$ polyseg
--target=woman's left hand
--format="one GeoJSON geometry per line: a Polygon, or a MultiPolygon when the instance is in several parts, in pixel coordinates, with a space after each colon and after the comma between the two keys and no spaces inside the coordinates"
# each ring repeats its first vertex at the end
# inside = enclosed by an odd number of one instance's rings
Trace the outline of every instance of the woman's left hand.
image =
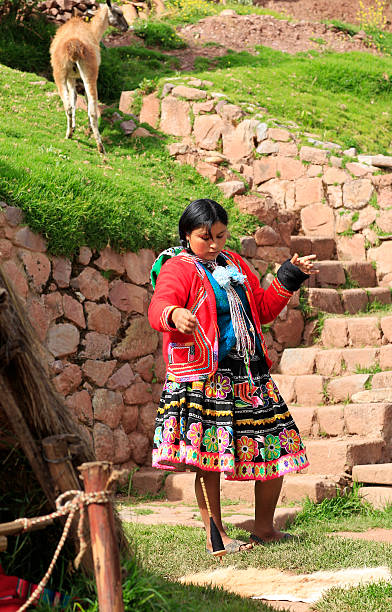
{"type": "Polygon", "coordinates": [[[300,268],[303,273],[308,274],[316,274],[320,271],[318,269],[314,269],[314,261],[316,258],[316,254],[307,255],[300,258],[296,252],[291,259],[291,263],[295,265],[300,268]]]}

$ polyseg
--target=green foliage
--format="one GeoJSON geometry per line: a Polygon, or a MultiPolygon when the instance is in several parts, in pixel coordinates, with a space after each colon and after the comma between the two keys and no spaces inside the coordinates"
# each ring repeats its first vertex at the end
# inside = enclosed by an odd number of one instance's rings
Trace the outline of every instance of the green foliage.
{"type": "Polygon", "coordinates": [[[382,370],[379,364],[375,364],[367,368],[359,366],[360,365],[356,365],[355,372],[357,374],[375,374],[381,372],[382,370]]]}
{"type": "Polygon", "coordinates": [[[392,305],[390,304],[381,303],[379,300],[376,299],[370,302],[371,301],[369,301],[366,308],[366,312],[370,312],[369,313],[381,311],[387,312],[392,311],[392,305]]]}
{"type": "Polygon", "coordinates": [[[49,24],[41,14],[33,19],[32,18],[21,21],[17,21],[13,12],[1,19],[0,36],[0,63],[19,70],[35,72],[48,77],[52,74],[49,62],[49,48],[51,40],[55,32],[55,28],[53,24],[49,24]]]}
{"type": "Polygon", "coordinates": [[[341,611],[360,612],[388,612],[392,607],[392,585],[384,580],[369,584],[363,584],[356,587],[346,588],[340,588],[334,587],[328,590],[323,596],[322,600],[315,605],[316,612],[343,612],[341,611]]]}
{"type": "Polygon", "coordinates": [[[345,271],[345,275],[346,279],[345,283],[342,285],[340,285],[340,289],[346,289],[357,288],[360,286],[359,285],[358,281],[352,279],[350,274],[348,273],[350,272],[345,271]]]}
{"type": "Polygon", "coordinates": [[[339,519],[355,515],[365,514],[366,515],[372,512],[372,508],[369,503],[360,498],[358,485],[355,485],[351,491],[347,492],[342,492],[337,489],[336,496],[330,499],[324,499],[321,503],[316,503],[307,498],[303,504],[302,510],[298,514],[294,520],[293,526],[304,526],[316,522],[321,522],[334,519],[339,519]]]}
{"type": "Polygon", "coordinates": [[[186,46],[185,42],[178,36],[172,26],[168,23],[158,20],[145,20],[139,19],[134,22],[133,26],[135,34],[143,39],[146,45],[151,46],[158,46],[166,50],[183,48],[186,46]]]}

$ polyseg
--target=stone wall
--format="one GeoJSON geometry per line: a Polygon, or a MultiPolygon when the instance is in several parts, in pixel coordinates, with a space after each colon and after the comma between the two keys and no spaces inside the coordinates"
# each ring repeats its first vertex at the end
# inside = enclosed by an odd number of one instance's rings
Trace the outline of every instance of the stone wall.
{"type": "MultiPolygon", "coordinates": [[[[231,104],[222,93],[208,91],[213,83],[182,76],[178,82],[165,82],[161,94],[153,93],[144,97],[139,120],[181,140],[169,144],[169,152],[181,163],[191,164],[200,173],[218,186],[226,197],[233,197],[241,210],[256,215],[264,227],[255,234],[256,245],[247,240],[244,254],[258,257],[258,270],[287,257],[287,249],[290,245],[290,233],[308,237],[303,241],[297,240],[296,247],[305,254],[313,238],[336,241],[335,253],[321,259],[338,259],[346,261],[372,261],[376,267],[379,285],[392,287],[392,157],[381,155],[358,155],[355,149],[343,150],[337,143],[319,141],[316,135],[300,131],[298,126],[290,121],[284,127],[270,117],[266,109],[254,104],[245,103],[238,105],[231,104]]],[[[120,110],[131,112],[132,92],[124,92],[120,101],[120,110]]]]}
{"type": "Polygon", "coordinates": [[[142,250],[138,253],[117,254],[107,247],[99,253],[83,246],[75,259],[47,255],[45,240],[23,224],[23,214],[20,209],[8,206],[2,201],[0,211],[0,263],[24,305],[28,316],[46,351],[49,375],[53,378],[54,385],[77,420],[87,428],[93,437],[97,459],[110,460],[125,467],[147,464],[150,460],[153,425],[165,371],[161,350],[159,334],[150,328],[146,315],[151,289],[149,282],[149,270],[156,255],[150,250],[142,250]]]}

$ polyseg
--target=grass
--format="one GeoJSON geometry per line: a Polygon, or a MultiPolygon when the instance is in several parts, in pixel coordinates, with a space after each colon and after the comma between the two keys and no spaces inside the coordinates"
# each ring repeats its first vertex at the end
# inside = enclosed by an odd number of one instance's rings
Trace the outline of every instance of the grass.
{"type": "MultiPolygon", "coordinates": [[[[25,212],[27,221],[33,231],[41,232],[48,239],[48,248],[53,253],[71,255],[84,245],[99,249],[111,244],[115,249],[136,251],[143,247],[159,250],[177,242],[177,221],[184,207],[196,197],[209,197],[223,202],[221,191],[188,166],[180,166],[169,156],[166,148],[167,138],[151,138],[135,141],[123,135],[119,123],[101,120],[100,128],[108,154],[106,164],[97,154],[93,140],[85,135],[87,116],[83,111],[78,111],[76,136],[73,141],[65,141],[65,115],[52,83],[37,84],[37,75],[16,72],[0,65],[0,104],[2,111],[0,118],[0,197],[9,203],[21,207],[25,212]]],[[[224,201],[230,217],[231,247],[239,248],[238,237],[254,231],[257,225],[254,218],[239,213],[232,201],[224,201]]]]}
{"type": "Polygon", "coordinates": [[[392,57],[375,57],[367,53],[354,52],[342,54],[330,52],[320,53],[315,51],[293,55],[264,47],[257,47],[257,55],[246,52],[230,52],[223,57],[210,60],[203,58],[203,64],[209,62],[209,72],[198,72],[197,77],[213,81],[213,91],[222,91],[234,103],[246,103],[251,96],[253,104],[268,109],[269,115],[283,122],[290,120],[300,124],[302,129],[311,130],[325,140],[337,142],[345,148],[355,146],[358,151],[376,151],[385,152],[389,150],[392,124],[388,104],[392,85],[388,75],[392,73],[392,57]],[[378,126],[377,136],[370,127],[375,121],[378,126]],[[384,134],[378,133],[385,130],[384,134]]]}

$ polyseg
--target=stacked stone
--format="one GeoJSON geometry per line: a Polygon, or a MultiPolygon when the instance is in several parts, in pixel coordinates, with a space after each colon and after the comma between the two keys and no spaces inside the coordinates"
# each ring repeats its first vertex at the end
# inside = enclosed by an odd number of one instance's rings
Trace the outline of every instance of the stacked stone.
{"type": "Polygon", "coordinates": [[[78,421],[89,430],[93,438],[97,460],[109,460],[124,467],[146,464],[150,460],[154,419],[165,372],[157,331],[151,330],[146,317],[147,306],[150,298],[149,271],[155,256],[152,251],[143,249],[137,254],[131,253],[117,254],[108,247],[97,253],[86,247],[81,247],[79,254],[72,262],[69,258],[49,256],[46,252],[46,241],[23,224],[22,210],[1,203],[0,222],[0,261],[6,274],[24,304],[29,318],[47,352],[48,363],[55,387],[78,421]]]}
{"type": "MultiPolygon", "coordinates": [[[[336,239],[337,258],[347,261],[375,262],[379,285],[392,287],[392,172],[392,157],[381,155],[356,155],[355,149],[344,150],[335,143],[318,141],[314,134],[300,134],[296,125],[282,126],[270,119],[267,123],[256,117],[266,117],[266,110],[253,105],[235,105],[226,100],[224,94],[207,92],[212,83],[192,78],[185,85],[165,84],[160,99],[156,92],[144,97],[139,120],[170,135],[181,137],[181,141],[169,145],[169,151],[179,162],[193,165],[199,173],[218,185],[225,197],[234,197],[240,209],[258,217],[262,223],[271,224],[265,217],[269,215],[277,221],[283,214],[298,234],[311,238],[336,239]]],[[[280,241],[257,244],[257,259],[266,262],[278,262],[287,255],[283,248],[290,246],[285,228],[280,241]]],[[[120,110],[130,113],[133,92],[123,92],[120,103],[120,110]]],[[[263,240],[267,236],[273,236],[269,229],[264,229],[263,240]]]]}
{"type": "Polygon", "coordinates": [[[94,0],[45,0],[37,5],[38,9],[45,14],[48,20],[56,22],[60,24],[65,22],[73,16],[78,16],[82,17],[88,10],[94,10],[98,9],[98,3],[94,0]]]}

